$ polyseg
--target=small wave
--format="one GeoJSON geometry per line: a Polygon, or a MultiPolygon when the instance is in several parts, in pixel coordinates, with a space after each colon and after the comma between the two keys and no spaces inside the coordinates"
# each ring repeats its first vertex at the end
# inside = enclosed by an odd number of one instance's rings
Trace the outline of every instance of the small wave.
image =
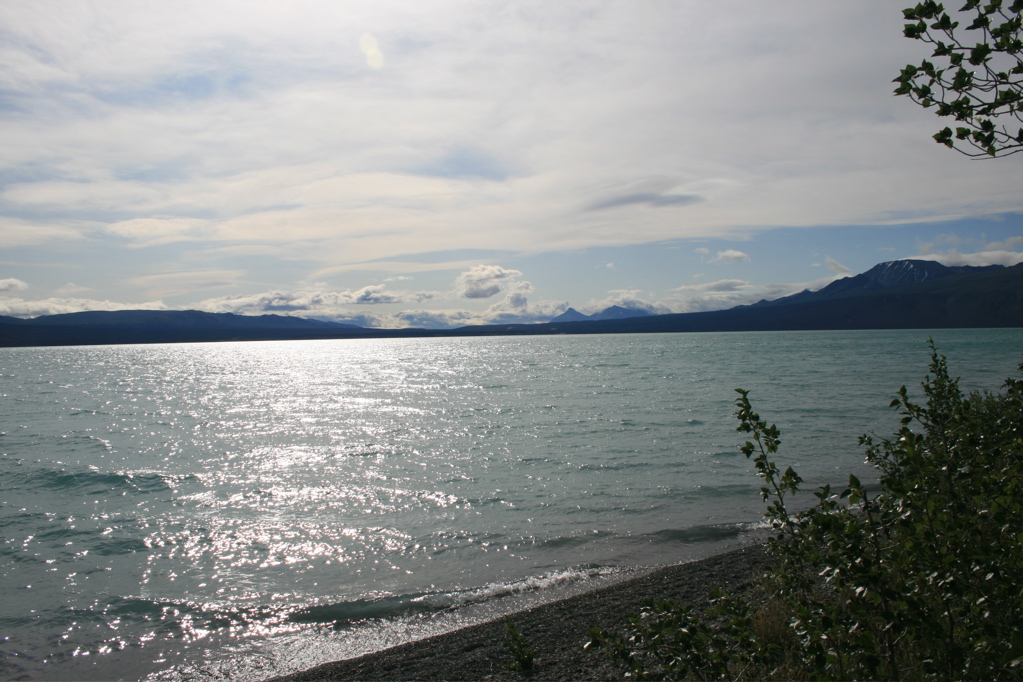
{"type": "Polygon", "coordinates": [[[617,471],[645,468],[653,466],[650,462],[637,459],[619,459],[611,462],[592,464],[582,464],[577,467],[579,471],[598,471],[602,470],[617,471]]]}
{"type": "Polygon", "coordinates": [[[94,435],[87,435],[88,440],[93,443],[99,444],[105,451],[113,453],[114,449],[111,441],[94,435]]]}
{"type": "MultiPolygon", "coordinates": [[[[755,480],[749,484],[723,484],[703,486],[698,486],[684,491],[685,495],[693,499],[709,498],[719,500],[726,498],[734,498],[738,500],[749,500],[751,495],[756,494],[757,489],[755,480]]],[[[678,488],[664,487],[657,492],[649,494],[651,499],[669,499],[677,497],[679,493],[678,488]]]]}
{"type": "Polygon", "coordinates": [[[290,621],[300,623],[330,623],[339,628],[356,623],[370,620],[393,619],[405,616],[444,612],[518,595],[551,589],[610,575],[620,570],[616,568],[595,566],[572,568],[505,583],[495,583],[476,588],[446,592],[423,592],[312,606],[293,611],[289,616],[290,621]]]}
{"type": "Polygon", "coordinates": [[[614,534],[607,531],[599,532],[595,531],[591,533],[555,537],[547,539],[541,542],[540,546],[549,549],[559,549],[575,547],[593,542],[596,539],[609,537],[613,537],[614,534]]]}
{"type": "Polygon", "coordinates": [[[429,611],[441,610],[427,602],[429,592],[372,599],[361,599],[335,604],[328,604],[309,607],[296,611],[289,615],[289,620],[300,623],[329,623],[342,624],[372,619],[392,618],[429,611]]]}
{"type": "Polygon", "coordinates": [[[754,529],[755,524],[743,523],[728,523],[726,524],[710,524],[678,529],[665,529],[632,537],[633,541],[659,543],[677,543],[694,544],[707,543],[736,538],[740,535],[754,529]]]}
{"type": "Polygon", "coordinates": [[[19,471],[14,473],[7,479],[5,487],[9,489],[24,488],[43,491],[57,491],[63,494],[75,494],[96,495],[114,491],[127,491],[147,494],[172,490],[171,481],[174,478],[155,473],[113,473],[90,470],[71,471],[64,469],[42,469],[33,471],[19,471]]]}
{"type": "Polygon", "coordinates": [[[142,623],[162,634],[189,639],[202,632],[255,624],[266,627],[286,621],[285,609],[281,607],[260,606],[233,608],[184,601],[156,600],[132,596],[116,596],[91,608],[66,608],[43,615],[44,621],[56,627],[65,626],[69,623],[91,623],[104,624],[114,621],[142,623]]]}
{"type": "Polygon", "coordinates": [[[149,548],[143,540],[136,538],[112,538],[108,540],[99,542],[94,542],[94,551],[98,554],[104,556],[111,556],[141,552],[147,552],[149,548]]]}

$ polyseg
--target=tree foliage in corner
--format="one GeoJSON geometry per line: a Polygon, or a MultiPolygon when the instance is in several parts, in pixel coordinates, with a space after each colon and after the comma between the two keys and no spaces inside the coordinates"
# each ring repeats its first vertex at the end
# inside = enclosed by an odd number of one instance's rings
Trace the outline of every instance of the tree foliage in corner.
{"type": "Polygon", "coordinates": [[[903,11],[906,20],[904,36],[932,45],[934,62],[925,60],[919,65],[907,65],[893,82],[898,84],[894,94],[907,96],[925,108],[933,108],[938,116],[955,118],[955,126],[947,126],[933,136],[936,141],[971,157],[993,157],[1010,155],[1023,150],[1023,103],[1023,40],[1021,36],[1023,0],[1014,0],[1010,3],[999,0],[968,0],[957,14],[949,15],[942,4],[928,0],[903,11]],[[957,19],[972,20],[965,29],[957,19]]]}
{"type": "Polygon", "coordinates": [[[764,593],[742,599],[717,597],[711,610],[701,615],[676,604],[651,604],[621,633],[591,630],[592,642],[625,666],[630,677],[639,679],[980,680],[1023,680],[1023,592],[1023,430],[1023,380],[1007,379],[1002,394],[963,393],[932,345],[931,374],[923,384],[926,404],[914,404],[903,386],[891,407],[901,410],[901,424],[892,438],[861,437],[868,461],[878,469],[880,490],[874,495],[854,475],[840,492],[825,486],[816,493],[817,505],[795,514],[787,504],[803,482],[792,468],[782,469],[773,462],[781,441],[779,431],[756,414],[744,389],[736,401],[739,427],[750,439],[740,449],[752,459],[764,484],[761,490],[774,533],[767,546],[778,563],[769,571],[764,593]]]}

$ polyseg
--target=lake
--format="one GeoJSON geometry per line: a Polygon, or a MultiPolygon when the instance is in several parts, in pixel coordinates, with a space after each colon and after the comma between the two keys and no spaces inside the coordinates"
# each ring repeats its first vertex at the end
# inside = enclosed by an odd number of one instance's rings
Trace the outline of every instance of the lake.
{"type": "Polygon", "coordinates": [[[619,579],[640,569],[704,556],[750,540],[761,528],[760,482],[738,449],[733,388],[746,387],[757,410],[782,430],[782,447],[775,461],[795,467],[810,488],[825,482],[841,485],[850,473],[871,479],[856,438],[862,433],[891,434],[898,422],[888,403],[903,383],[917,396],[929,362],[929,333],[966,389],[997,389],[1023,359],[1023,329],[997,329],[395,339],[0,349],[0,519],[4,532],[0,572],[2,657],[0,676],[57,679],[260,679],[433,634],[619,579]]]}

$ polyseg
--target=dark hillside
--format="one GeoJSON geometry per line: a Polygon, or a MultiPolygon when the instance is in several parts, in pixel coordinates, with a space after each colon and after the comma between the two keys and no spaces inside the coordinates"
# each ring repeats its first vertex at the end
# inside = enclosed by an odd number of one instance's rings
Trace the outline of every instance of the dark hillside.
{"type": "Polygon", "coordinates": [[[557,323],[542,325],[501,325],[463,328],[455,332],[468,334],[609,333],[701,332],[706,331],[756,331],[926,328],[1023,327],[1023,263],[1009,268],[971,269],[951,273],[947,276],[875,289],[861,293],[807,292],[784,304],[743,306],[721,311],[662,315],[618,320],[557,323]]]}
{"type": "MultiPolygon", "coordinates": [[[[950,268],[924,261],[901,261],[878,265],[862,275],[839,280],[817,292],[804,292],[779,300],[720,311],[653,316],[637,310],[608,309],[609,316],[631,315],[620,319],[590,319],[533,324],[472,326],[449,330],[409,329],[369,329],[302,318],[275,315],[247,316],[186,311],[148,311],[86,312],[27,319],[0,317],[0,346],[73,345],[179,342],[510,335],[864,329],[1023,327],[1023,263],[1012,267],[950,268]]],[[[586,316],[564,314],[562,320],[586,316]]]]}

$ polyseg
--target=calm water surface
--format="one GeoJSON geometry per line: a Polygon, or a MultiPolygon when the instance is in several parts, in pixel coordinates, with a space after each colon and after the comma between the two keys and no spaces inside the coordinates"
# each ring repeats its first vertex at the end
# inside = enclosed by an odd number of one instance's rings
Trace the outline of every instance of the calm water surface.
{"type": "MultiPolygon", "coordinates": [[[[751,466],[737,450],[733,388],[749,388],[758,411],[782,429],[781,462],[794,465],[809,483],[842,482],[850,471],[869,478],[856,438],[861,432],[891,433],[897,421],[886,405],[901,384],[917,389],[928,365],[927,331],[895,331],[477,338],[0,349],[0,518],[4,539],[0,561],[1,676],[55,679],[200,679],[221,676],[258,679],[449,629],[539,600],[589,588],[634,570],[708,554],[743,541],[757,525],[762,508],[751,466]]],[[[1023,358],[1023,330],[939,330],[931,333],[966,388],[996,389],[1023,358]]]]}

